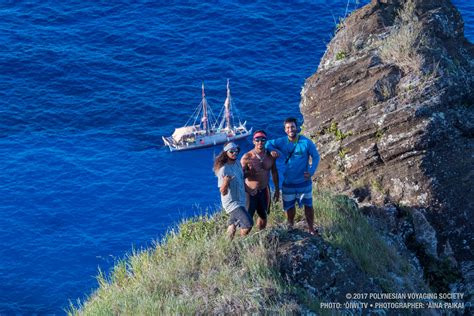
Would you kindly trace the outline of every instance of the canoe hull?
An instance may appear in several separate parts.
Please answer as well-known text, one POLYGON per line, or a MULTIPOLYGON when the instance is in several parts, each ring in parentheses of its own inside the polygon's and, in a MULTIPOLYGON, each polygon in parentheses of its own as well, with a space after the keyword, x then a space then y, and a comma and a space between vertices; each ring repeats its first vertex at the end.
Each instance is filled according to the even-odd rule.
POLYGON ((230 141, 234 141, 246 138, 252 133, 252 129, 244 132, 237 135, 229 135, 225 133, 220 133, 212 135, 204 135, 201 137, 197 137, 194 142, 189 142, 175 143, 171 137, 162 137, 164 144, 169 147, 171 152, 178 151, 192 150, 211 147, 225 143, 230 141))

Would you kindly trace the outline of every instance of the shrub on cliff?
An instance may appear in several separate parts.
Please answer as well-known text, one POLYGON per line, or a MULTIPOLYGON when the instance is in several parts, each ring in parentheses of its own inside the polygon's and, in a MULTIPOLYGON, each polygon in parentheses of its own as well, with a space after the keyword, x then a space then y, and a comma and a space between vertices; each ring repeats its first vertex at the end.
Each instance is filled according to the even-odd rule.
POLYGON ((415 14, 415 5, 413 0, 408 0, 398 12, 396 27, 392 29, 386 38, 379 44, 381 57, 388 62, 398 63, 405 72, 413 71, 417 72, 421 70, 423 62, 423 58, 418 51, 419 47, 424 40, 423 30, 423 26, 421 22, 415 14))

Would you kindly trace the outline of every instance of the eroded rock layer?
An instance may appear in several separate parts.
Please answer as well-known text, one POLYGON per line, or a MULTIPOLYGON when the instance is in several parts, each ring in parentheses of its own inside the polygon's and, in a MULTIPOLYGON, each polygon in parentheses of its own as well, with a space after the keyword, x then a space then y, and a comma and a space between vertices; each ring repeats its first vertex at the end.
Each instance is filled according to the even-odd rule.
POLYGON ((465 39, 461 15, 449 0, 374 0, 369 4, 355 12, 342 22, 319 65, 317 72, 305 81, 300 108, 305 120, 305 131, 317 144, 322 159, 315 180, 319 186, 351 195, 361 204, 382 206, 411 207, 414 211, 413 220, 420 225, 419 239, 425 241, 426 252, 435 257, 446 256, 455 261, 466 277, 473 274, 473 255, 474 157, 474 46, 465 39))

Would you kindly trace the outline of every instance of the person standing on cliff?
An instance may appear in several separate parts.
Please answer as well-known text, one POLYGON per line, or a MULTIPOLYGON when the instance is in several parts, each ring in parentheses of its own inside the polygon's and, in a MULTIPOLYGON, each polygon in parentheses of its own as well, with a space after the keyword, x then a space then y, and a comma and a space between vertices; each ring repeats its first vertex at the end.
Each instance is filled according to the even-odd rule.
POLYGON ((213 169, 218 179, 218 185, 221 195, 221 200, 225 211, 230 215, 227 232, 229 237, 232 239, 236 231, 236 227, 240 227, 240 235, 244 236, 248 234, 253 226, 253 222, 246 209, 246 197, 243 172, 238 156, 240 149, 235 143, 231 142, 225 144, 223 150, 215 159, 213 169))
POLYGON ((314 174, 317 168, 320 158, 319 154, 315 145, 312 141, 304 136, 297 133, 297 120, 294 118, 287 118, 284 122, 284 129, 287 136, 266 142, 266 149, 271 152, 271 155, 276 158, 281 154, 285 160, 285 167, 284 178, 282 186, 283 207, 286 214, 289 227, 293 226, 296 213, 296 201, 298 201, 299 206, 304 205, 304 210, 306 219, 308 226, 308 232, 313 235, 319 234, 314 228, 314 211, 312 197, 312 183, 311 178, 314 174), (311 156, 311 164, 309 159, 311 156))
POLYGON ((248 209, 248 213, 252 219, 256 211, 258 216, 257 223, 257 227, 261 230, 266 227, 271 200, 270 187, 269 189, 270 170, 275 188, 274 199, 276 202, 279 198, 279 178, 275 160, 265 148, 265 143, 267 139, 266 133, 262 130, 257 130, 253 135, 253 140, 254 148, 242 156, 241 163, 243 167, 245 180, 245 189, 247 193, 248 209))

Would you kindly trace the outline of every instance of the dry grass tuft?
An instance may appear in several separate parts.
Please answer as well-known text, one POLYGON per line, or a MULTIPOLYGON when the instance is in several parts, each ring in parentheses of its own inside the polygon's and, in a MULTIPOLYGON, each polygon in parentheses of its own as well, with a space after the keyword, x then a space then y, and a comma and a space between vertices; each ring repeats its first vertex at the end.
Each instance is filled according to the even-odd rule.
POLYGON ((395 25, 386 38, 384 39, 380 48, 380 54, 383 60, 386 62, 398 64, 405 72, 414 71, 418 73, 421 71, 424 60, 418 51, 420 46, 424 42, 423 27, 421 22, 415 12, 415 5, 413 0, 408 0, 399 11, 395 25))

